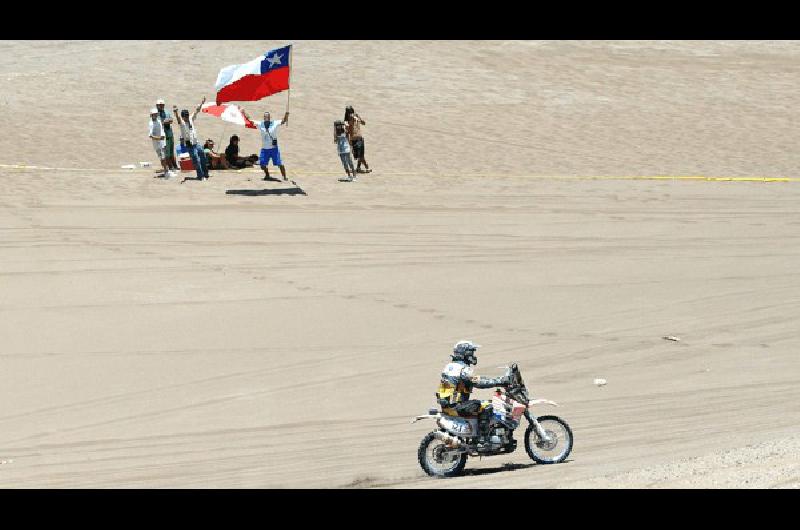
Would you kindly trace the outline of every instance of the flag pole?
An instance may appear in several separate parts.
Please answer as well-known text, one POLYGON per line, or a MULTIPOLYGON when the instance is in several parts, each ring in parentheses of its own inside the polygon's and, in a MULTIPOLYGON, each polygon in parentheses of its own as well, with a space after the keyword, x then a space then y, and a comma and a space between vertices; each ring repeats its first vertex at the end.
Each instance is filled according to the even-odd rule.
POLYGON ((289 47, 289 86, 287 90, 287 103, 286 112, 289 113, 290 103, 291 82, 292 68, 292 64, 293 44, 290 44, 289 47))

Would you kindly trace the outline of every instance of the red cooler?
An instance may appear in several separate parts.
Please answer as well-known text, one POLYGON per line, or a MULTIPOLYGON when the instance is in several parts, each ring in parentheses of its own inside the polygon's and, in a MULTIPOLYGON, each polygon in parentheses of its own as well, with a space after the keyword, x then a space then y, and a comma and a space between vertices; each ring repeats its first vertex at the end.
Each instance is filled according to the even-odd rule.
POLYGON ((179 155, 179 166, 182 171, 190 171, 194 170, 194 167, 191 158, 188 154, 184 153, 184 154, 179 155))

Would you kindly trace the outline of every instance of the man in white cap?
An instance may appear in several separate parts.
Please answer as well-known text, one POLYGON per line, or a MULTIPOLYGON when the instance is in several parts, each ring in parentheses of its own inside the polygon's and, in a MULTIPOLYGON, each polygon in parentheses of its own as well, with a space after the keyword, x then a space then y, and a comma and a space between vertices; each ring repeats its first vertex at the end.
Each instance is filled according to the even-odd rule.
POLYGON ((171 126, 173 122, 172 118, 165 108, 165 101, 162 99, 158 99, 156 103, 156 107, 158 111, 160 119, 164 127, 165 137, 165 154, 168 165, 170 169, 177 170, 179 169, 176 159, 175 150, 174 135, 171 126))
POLYGON ((149 131, 149 135, 153 143, 153 146, 164 170, 163 177, 168 179, 176 175, 170 170, 165 153, 165 137, 164 126, 159 116, 158 108, 151 108, 150 113, 151 119, 149 131))

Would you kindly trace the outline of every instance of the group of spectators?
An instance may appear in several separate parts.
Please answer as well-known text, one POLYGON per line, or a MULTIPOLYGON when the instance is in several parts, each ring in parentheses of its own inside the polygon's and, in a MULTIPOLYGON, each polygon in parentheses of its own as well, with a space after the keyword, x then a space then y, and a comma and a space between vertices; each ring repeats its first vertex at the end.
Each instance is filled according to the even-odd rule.
POLYGON ((179 167, 177 162, 174 126, 177 125, 180 131, 179 152, 188 153, 199 180, 209 179, 209 169, 222 169, 252 167, 255 155, 248 157, 239 157, 238 136, 232 136, 224 154, 216 153, 213 140, 207 138, 201 147, 199 140, 200 136, 194 122, 205 101, 205 97, 191 115, 187 108, 178 112, 178 106, 173 106, 172 116, 168 113, 163 99, 157 100, 156 105, 150 112, 151 118, 149 135, 162 166, 161 176, 167 179, 175 177, 179 167))
MULTIPOLYGON (((260 154, 241 157, 239 153, 239 136, 231 135, 229 144, 223 153, 216 152, 213 140, 209 138, 201 146, 194 122, 206 99, 204 98, 191 115, 188 109, 179 110, 175 105, 171 116, 167 111, 164 99, 159 99, 150 113, 151 118, 149 134, 162 166, 162 176, 167 179, 175 177, 178 167, 173 125, 177 125, 180 130, 180 151, 188 154, 197 174, 197 181, 210 178, 209 169, 239 169, 253 166, 257 160, 265 175, 263 180, 277 180, 270 177, 268 166, 270 162, 279 168, 284 181, 288 180, 278 144, 279 126, 288 124, 289 112, 280 120, 272 120, 269 112, 264 112, 263 121, 253 121, 262 138, 262 148, 260 154)), ((346 106, 344 120, 334 122, 334 141, 349 180, 355 180, 357 173, 367 173, 371 172, 364 156, 364 139, 360 127, 366 123, 354 110, 352 106, 346 106), (353 156, 357 161, 357 167, 353 167, 353 156)), ((242 114, 248 121, 252 121, 243 109, 242 114)))

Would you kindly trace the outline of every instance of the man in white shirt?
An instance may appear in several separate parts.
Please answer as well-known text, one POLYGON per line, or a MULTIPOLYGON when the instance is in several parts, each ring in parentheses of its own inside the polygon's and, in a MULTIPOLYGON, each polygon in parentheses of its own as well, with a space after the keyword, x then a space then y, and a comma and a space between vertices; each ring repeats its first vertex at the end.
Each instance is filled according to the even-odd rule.
POLYGON ((160 119, 164 127, 166 146, 166 151, 165 156, 171 170, 178 170, 179 168, 176 161, 174 135, 172 128, 173 120, 166 109, 165 102, 163 99, 158 99, 156 103, 156 109, 158 110, 160 119))
POLYGON ((177 122, 180 127, 182 135, 181 142, 186 147, 196 171, 198 180, 208 179, 210 176, 208 172, 207 161, 204 151, 198 141, 199 136, 194 125, 194 121, 206 99, 205 96, 202 101, 196 108, 191 118, 188 109, 183 109, 179 115, 177 106, 173 106, 173 112, 177 122))
POLYGON ((164 127, 159 115, 158 109, 154 108, 150 111, 151 120, 149 130, 149 135, 151 139, 155 150, 164 171, 162 176, 167 179, 174 176, 170 169, 165 150, 165 134, 164 127))
MULTIPOLYGON (((262 137, 262 147, 259 159, 261 167, 265 174, 264 180, 271 180, 267 166, 271 159, 273 165, 278 166, 282 175, 284 181, 288 180, 286 173, 285 167, 282 162, 279 148, 277 138, 279 126, 287 124, 289 115, 288 110, 284 116, 283 120, 271 121, 269 112, 264 112, 264 120, 254 122, 262 137)), ((247 120, 252 121, 243 109, 242 113, 247 120)))

